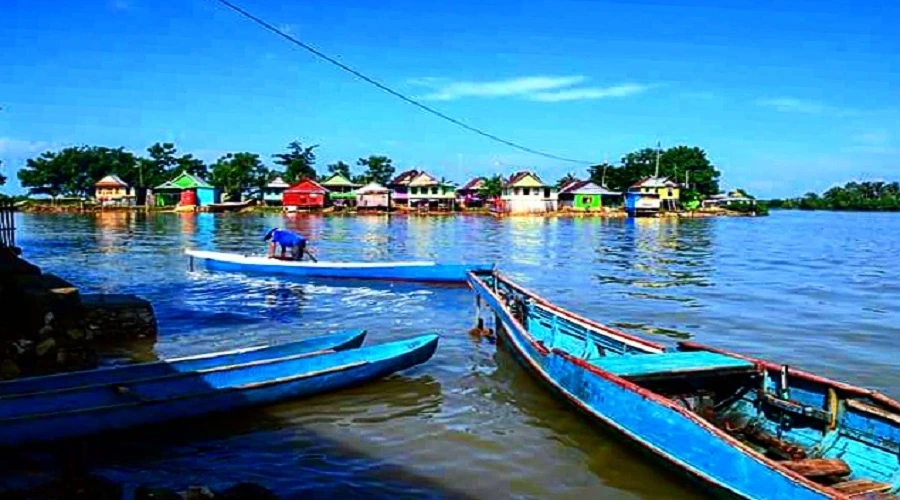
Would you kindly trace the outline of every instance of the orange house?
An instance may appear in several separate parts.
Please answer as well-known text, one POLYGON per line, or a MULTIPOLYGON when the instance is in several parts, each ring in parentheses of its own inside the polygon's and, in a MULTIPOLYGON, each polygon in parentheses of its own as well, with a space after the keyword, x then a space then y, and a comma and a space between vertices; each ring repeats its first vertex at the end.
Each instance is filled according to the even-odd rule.
POLYGON ((283 195, 283 206, 306 209, 315 208, 323 208, 325 204, 326 196, 329 191, 312 179, 303 179, 303 180, 287 189, 283 195))

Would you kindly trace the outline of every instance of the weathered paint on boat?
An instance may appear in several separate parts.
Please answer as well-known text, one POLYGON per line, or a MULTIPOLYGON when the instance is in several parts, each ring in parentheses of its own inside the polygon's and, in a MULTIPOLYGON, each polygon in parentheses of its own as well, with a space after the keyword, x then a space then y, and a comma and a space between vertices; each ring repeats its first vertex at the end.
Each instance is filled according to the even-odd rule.
POLYGON ((372 346, 336 351, 330 349, 214 366, 198 370, 172 373, 131 380, 121 383, 111 382, 29 393, 6 394, 0 397, 0 446, 11 446, 94 434, 99 432, 221 412, 327 392, 370 381, 423 363, 433 356, 440 338, 435 334, 426 334, 410 339, 372 346))
POLYGON ((879 492, 892 499, 900 489, 900 404, 884 395, 792 369, 687 342, 674 349, 606 327, 558 307, 496 273, 472 273, 469 279, 479 301, 483 300, 493 312, 499 335, 521 364, 580 410, 725 496, 759 499, 877 498, 849 495, 855 491, 879 492), (778 445, 793 445, 776 451, 799 453, 778 461, 765 454, 767 446, 746 440, 751 431, 763 436, 777 434, 778 445), (733 384, 736 399, 723 398, 704 409, 701 389, 729 387, 733 384), (833 484, 825 484, 825 478, 814 475, 836 465, 848 465, 833 484), (744 417, 753 418, 752 424, 739 425, 744 417), (742 385, 746 379, 760 385, 742 385))
POLYGON ((205 369, 213 367, 237 364, 298 354, 327 350, 341 351, 361 347, 366 335, 366 329, 357 329, 322 335, 289 343, 264 345, 143 363, 103 367, 97 369, 18 379, 0 383, 0 396, 57 390, 74 387, 81 387, 100 384, 119 383, 178 372, 186 372, 205 369))
POLYGON ((192 259, 200 260, 208 270, 219 271, 321 278, 431 282, 436 283, 465 283, 467 273, 471 271, 487 271, 493 269, 494 265, 476 264, 442 264, 429 261, 367 262, 330 262, 292 261, 273 259, 262 256, 252 256, 218 252, 190 250, 184 252, 192 259))

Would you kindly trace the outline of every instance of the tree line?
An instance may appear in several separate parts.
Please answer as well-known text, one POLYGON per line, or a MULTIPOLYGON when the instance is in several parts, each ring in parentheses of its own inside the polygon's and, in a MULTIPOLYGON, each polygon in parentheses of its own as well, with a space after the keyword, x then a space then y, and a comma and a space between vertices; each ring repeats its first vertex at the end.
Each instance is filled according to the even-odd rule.
POLYGON ((900 211, 900 183, 896 182, 850 182, 842 186, 832 187, 820 195, 811 191, 800 198, 770 200, 768 205, 772 208, 811 210, 842 210, 865 211, 900 211))
MULTIPOLYGON (((681 145, 662 150, 644 148, 627 154, 622 157, 619 164, 603 163, 588 167, 586 172, 588 180, 617 192, 625 192, 631 186, 644 178, 653 176, 656 172, 657 154, 659 158, 659 177, 666 177, 686 187, 682 192, 681 199, 698 199, 719 193, 719 180, 721 173, 711 162, 702 148, 681 145)), ((500 196, 505 182, 504 176, 496 175, 485 179, 482 185, 481 193, 489 197, 500 196)), ((569 182, 578 178, 575 173, 569 172, 555 183, 558 188, 569 182)))
MULTIPOLYGON (((271 156, 272 166, 267 165, 258 154, 249 152, 227 153, 210 165, 190 154, 180 154, 175 145, 169 142, 158 142, 147 148, 145 156, 139 156, 121 147, 113 148, 98 146, 77 146, 64 148, 58 151, 47 151, 34 158, 28 159, 17 175, 23 187, 28 189, 29 195, 68 196, 88 196, 93 192, 94 184, 107 175, 116 175, 132 187, 152 188, 174 178, 184 172, 200 177, 233 198, 246 189, 259 190, 280 175, 289 184, 305 178, 316 180, 338 173, 357 183, 378 182, 385 185, 393 177, 395 169, 390 158, 378 155, 358 159, 356 164, 361 172, 354 176, 349 165, 341 161, 326 166, 327 175, 321 176, 316 169, 316 145, 305 145, 298 139, 288 144, 285 151, 271 156)), ((0 174, 0 186, 7 180, 0 174)))
MULTIPOLYGON (((121 147, 85 146, 66 147, 58 151, 47 151, 29 160, 17 174, 21 183, 31 195, 68 196, 87 196, 92 192, 94 184, 106 175, 115 174, 131 186, 150 188, 157 186, 184 172, 203 178, 233 197, 245 189, 259 190, 279 175, 290 184, 305 178, 320 179, 339 173, 358 185, 373 182, 388 184, 396 170, 388 156, 374 155, 358 159, 354 168, 342 161, 327 165, 321 174, 317 168, 316 145, 305 145, 298 139, 288 144, 285 151, 271 155, 271 167, 257 153, 247 152, 227 153, 210 165, 190 154, 181 154, 172 142, 158 142, 147 148, 145 155, 139 156, 121 147)), ((676 146, 665 150, 645 148, 624 155, 618 165, 604 163, 591 166, 585 171, 589 180, 615 191, 623 192, 634 183, 655 173, 658 153, 659 174, 687 186, 682 192, 682 199, 700 198, 718 193, 720 172, 711 162, 703 149, 696 147, 676 146)), ((480 193, 489 197, 499 196, 506 181, 501 174, 486 178, 480 193)), ((576 177, 572 172, 557 181, 557 187, 576 177)), ((4 179, 0 174, 0 186, 4 179)))

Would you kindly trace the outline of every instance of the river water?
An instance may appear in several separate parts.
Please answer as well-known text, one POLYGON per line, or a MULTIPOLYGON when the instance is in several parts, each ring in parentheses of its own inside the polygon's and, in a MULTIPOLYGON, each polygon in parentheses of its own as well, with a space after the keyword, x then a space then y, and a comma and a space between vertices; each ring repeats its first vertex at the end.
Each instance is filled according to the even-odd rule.
MULTIPOLYGON (((147 432, 131 432, 95 443, 88 460, 94 471, 132 487, 142 482, 183 488, 191 484, 228 485, 241 480, 256 481, 289 497, 582 498, 698 498, 703 493, 607 435, 544 390, 502 350, 467 335, 474 318, 473 295, 467 288, 380 284, 342 286, 189 270, 183 251, 187 247, 248 253, 265 251, 261 239, 266 227, 285 226, 308 234, 320 258, 334 260, 436 259, 445 261, 494 262, 515 279, 562 306, 599 321, 664 342, 691 339, 796 366, 900 396, 900 215, 886 214, 775 212, 770 217, 697 220, 632 220, 459 217, 312 216, 177 214, 18 215, 18 239, 27 257, 47 271, 67 278, 86 292, 135 293, 154 302, 161 334, 151 352, 131 352, 134 358, 167 357, 301 338, 343 328, 367 328, 371 344, 433 330, 443 335, 434 359, 405 373, 352 390, 147 432)), ((27 460, 17 475, 30 474, 27 460)))

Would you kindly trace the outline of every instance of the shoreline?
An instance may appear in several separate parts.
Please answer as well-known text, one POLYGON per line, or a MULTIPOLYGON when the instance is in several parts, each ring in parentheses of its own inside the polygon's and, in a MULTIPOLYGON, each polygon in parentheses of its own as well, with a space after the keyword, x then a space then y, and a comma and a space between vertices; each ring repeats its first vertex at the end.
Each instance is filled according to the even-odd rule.
MULTIPOLYGON (((288 216, 312 216, 363 217, 375 215, 383 216, 437 217, 482 216, 500 218, 588 218, 618 219, 631 218, 624 210, 594 211, 565 210, 542 213, 516 213, 498 214, 486 209, 477 209, 450 211, 422 211, 402 209, 371 211, 358 211, 354 209, 336 210, 331 207, 315 210, 306 210, 289 212, 280 207, 255 206, 242 208, 238 210, 210 210, 199 207, 188 209, 172 207, 156 207, 134 206, 125 207, 67 206, 36 204, 30 204, 17 207, 17 211, 24 213, 57 214, 120 213, 150 213, 159 214, 172 213, 191 214, 206 213, 239 215, 280 214, 288 216)), ((742 217, 756 217, 761 215, 719 209, 719 210, 676 211, 662 212, 653 215, 637 217, 644 219, 742 217)))

